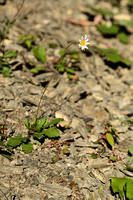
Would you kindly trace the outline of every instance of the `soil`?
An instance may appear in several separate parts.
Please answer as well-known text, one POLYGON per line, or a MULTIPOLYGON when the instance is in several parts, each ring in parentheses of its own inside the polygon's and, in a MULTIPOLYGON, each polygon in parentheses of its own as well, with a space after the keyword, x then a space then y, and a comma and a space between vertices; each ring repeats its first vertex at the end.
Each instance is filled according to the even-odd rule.
MULTIPOLYGON (((110 24, 110 18, 104 19, 101 14, 95 12, 87 7, 88 5, 118 13, 118 17, 132 20, 133 16, 128 9, 127 0, 117 1, 76 0, 70 0, 64 1, 60 0, 38 1, 34 0, 30 1, 26 0, 22 8, 18 14, 15 23, 10 27, 8 36, 1 45, 1 50, 6 51, 14 51, 18 53, 16 58, 9 59, 11 69, 12 69, 11 77, 5 77, 1 72, 0 77, 0 123, 6 125, 6 129, 0 131, 8 136, 27 136, 27 130, 24 123, 27 118, 32 121, 37 111, 37 107, 43 91, 55 69, 55 66, 60 58, 59 52, 65 49, 71 42, 78 42, 81 37, 87 34, 90 42, 89 48, 85 51, 81 51, 77 44, 70 47, 68 51, 75 52, 76 60, 69 54, 65 57, 67 68, 76 70, 74 74, 68 77, 67 71, 60 73, 57 71, 44 96, 41 103, 41 110, 38 117, 45 117, 49 120, 56 118, 62 118, 65 120, 58 125, 60 133, 60 137, 54 140, 47 138, 41 145, 31 138, 33 146, 33 150, 30 154, 25 154, 20 146, 14 149, 14 153, 11 155, 12 161, 0 155, 0 199, 17 200, 40 200, 44 199, 57 200, 87 200, 91 199, 98 200, 111 200, 120 199, 118 194, 114 195, 110 188, 110 182, 112 177, 133 177, 133 173, 123 168, 128 165, 131 156, 128 152, 130 147, 133 143, 133 65, 127 66, 121 63, 113 64, 109 62, 97 52, 91 50, 95 47, 102 48, 114 48, 118 50, 121 56, 133 61, 133 35, 130 31, 128 44, 124 44, 119 41, 117 37, 104 37, 97 29, 97 25, 106 20, 110 24), (31 44, 34 48, 40 45, 45 47, 47 61, 43 64, 34 57, 32 50, 28 50, 25 45, 19 38, 22 34, 33 35, 36 40, 31 44), (110 123, 116 130, 117 137, 112 149, 103 138, 110 123), (38 73, 32 73, 31 69, 38 65, 44 68, 44 72, 38 73), (98 155, 96 159, 92 158, 92 154, 98 155), (116 160, 111 160, 113 155, 116 160)), ((8 0, 0 4, 0 18, 1 30, 3 30, 7 19, 12 20, 17 12, 22 3, 22 0, 8 0)))

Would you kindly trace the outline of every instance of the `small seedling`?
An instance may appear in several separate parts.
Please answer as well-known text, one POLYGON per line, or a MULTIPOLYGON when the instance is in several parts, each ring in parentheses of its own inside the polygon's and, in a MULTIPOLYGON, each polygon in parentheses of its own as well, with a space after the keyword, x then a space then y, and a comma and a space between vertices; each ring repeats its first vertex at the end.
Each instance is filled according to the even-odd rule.
MULTIPOLYGON (((73 79, 73 74, 74 76, 76 72, 75 71, 74 67, 72 68, 68 67, 69 62, 67 62, 64 58, 59 65, 57 69, 60 73, 62 73, 66 72, 69 79, 73 79)), ((72 62, 73 60, 73 63, 79 61, 79 54, 78 56, 79 52, 75 51, 71 51, 67 54, 70 55, 70 61, 72 62)), ((61 51, 59 53, 61 57, 64 53, 64 51, 61 51)))
POLYGON ((98 141, 95 142, 98 143, 102 140, 104 140, 107 144, 108 146, 109 144, 109 147, 113 148, 114 146, 115 141, 117 141, 118 135, 117 136, 117 131, 110 122, 107 122, 103 125, 105 125, 104 132, 102 135, 103 136, 99 138, 98 141))
POLYGON ((99 48, 98 50, 99 54, 103 57, 108 61, 112 63, 122 63, 127 66, 130 66, 132 62, 128 59, 127 59, 120 55, 117 49, 109 49, 99 48))
MULTIPOLYGON (((108 148, 113 150, 114 149, 114 145, 116 141, 117 143, 118 134, 117 136, 117 131, 110 122, 107 122, 103 125, 105 126, 104 131, 97 141, 94 142, 94 144, 99 144, 103 145, 102 149, 100 146, 93 154, 92 152, 91 156, 94 160, 95 159, 100 156, 106 151, 107 147, 108 147, 108 148)), ((111 156, 110 156, 109 160, 113 162, 115 162, 117 160, 121 160, 121 156, 120 158, 117 154, 116 156, 115 154, 112 150, 113 155, 111 156)))
POLYGON ((28 35, 22 34, 24 35, 19 36, 19 39, 25 47, 29 50, 33 47, 32 46, 35 42, 35 37, 32 35, 28 35))
POLYGON ((33 138, 38 140, 40 141, 44 139, 45 137, 54 138, 59 137, 60 134, 58 129, 54 126, 57 125, 60 121, 64 121, 63 120, 62 118, 57 118, 49 122, 48 121, 46 117, 39 119, 36 120, 35 116, 34 118, 34 122, 30 124, 28 118, 25 122, 25 125, 28 130, 28 137, 32 136, 33 138))
POLYGON ((12 73, 11 66, 11 65, 9 61, 7 60, 13 58, 17 56, 17 53, 12 51, 6 51, 8 52, 4 52, 2 56, 0 56, 0 72, 6 77, 11 77, 11 71, 12 73))

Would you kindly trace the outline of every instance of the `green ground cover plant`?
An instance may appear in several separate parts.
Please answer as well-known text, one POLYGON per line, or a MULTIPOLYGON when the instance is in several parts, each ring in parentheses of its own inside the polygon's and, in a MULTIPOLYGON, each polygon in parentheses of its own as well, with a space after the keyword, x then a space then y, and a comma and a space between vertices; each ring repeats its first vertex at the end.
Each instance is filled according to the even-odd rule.
MULTIPOLYGON (((109 37, 107 38, 113 37, 117 37, 121 43, 127 44, 129 41, 128 37, 132 32, 133 26, 133 22, 130 20, 120 19, 122 20, 116 20, 114 16, 119 13, 114 13, 110 11, 106 10, 102 8, 95 8, 91 6, 87 6, 87 7, 95 12, 95 14, 100 13, 105 21, 105 22, 98 25, 97 26, 97 30, 105 37, 109 37), (108 24, 108 20, 110 19, 110 24, 108 24)), ((129 3, 128 3, 130 10, 132 10, 133 2, 132 0, 129 0, 129 3)))

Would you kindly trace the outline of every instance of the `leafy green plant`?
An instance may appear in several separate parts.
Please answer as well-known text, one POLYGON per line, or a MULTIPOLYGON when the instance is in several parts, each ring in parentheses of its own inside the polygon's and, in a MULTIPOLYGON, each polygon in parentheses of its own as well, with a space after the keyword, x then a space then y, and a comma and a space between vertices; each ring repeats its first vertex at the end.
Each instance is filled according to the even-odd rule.
MULTIPOLYGON (((101 140, 104 140, 110 148, 113 148, 114 146, 115 141, 117 141, 118 135, 117 136, 117 131, 110 122, 107 122, 103 125, 105 125, 104 132, 103 134, 102 132, 102 136, 94 143, 101 143, 101 140)), ((100 152, 101 154, 101 151, 100 152)))
POLYGON ((75 74, 75 71, 72 69, 67 67, 66 64, 66 60, 63 60, 60 65, 59 64, 58 70, 60 73, 64 73, 65 71, 69 73, 67 74, 75 74))
POLYGON ((105 125, 104 133, 102 137, 102 138, 106 140, 108 144, 112 147, 114 146, 114 143, 117 139, 118 138, 117 131, 110 122, 106 122, 105 125))
POLYGON ((113 14, 113 13, 109 11, 102 8, 95 8, 91 6, 87 6, 87 8, 89 8, 97 13, 99 13, 105 17, 108 16, 112 16, 113 14))
MULTIPOLYGON (((94 13, 100 13, 106 21, 106 17, 107 15, 109 19, 110 17, 111 24, 109 27, 106 23, 102 24, 104 23, 97 25, 98 32, 99 31, 100 31, 102 35, 106 36, 106 37, 110 36, 109 37, 117 36, 120 42, 127 44, 128 42, 128 35, 133 32, 133 22, 129 20, 115 20, 114 15, 112 12, 105 10, 102 8, 95 8, 91 6, 86 6, 89 8, 94 11, 96 12, 94 13)), ((130 11, 132 10, 133 12, 133 0, 129 0, 128 6, 129 6, 130 11)))
POLYGON ((56 126, 60 121, 64 121, 63 120, 62 118, 58 118, 53 120, 49 122, 48 121, 45 117, 40 119, 35 120, 35 118, 34 117, 34 122, 30 124, 28 118, 25 122, 25 125, 28 130, 28 136, 26 137, 22 137, 21 135, 12 137, 9 138, 6 145, 3 144, 1 140, 0 145, 6 147, 9 151, 13 152, 13 149, 19 147, 17 146, 22 146, 22 150, 24 153, 28 153, 32 152, 33 148, 33 145, 31 141, 31 135, 35 141, 36 140, 41 143, 47 137, 52 139, 53 138, 59 137, 60 134, 58 128, 57 130, 56 126))
POLYGON ((12 72, 11 68, 11 64, 10 63, 7 59, 9 59, 13 58, 17 56, 17 53, 12 51, 6 51, 8 52, 4 52, 2 56, 0 56, 0 72, 6 77, 11 77, 11 72, 12 72))
POLYGON ((48 121, 46 117, 40 119, 36 119, 34 116, 34 120, 33 123, 30 124, 28 118, 25 122, 25 125, 28 130, 28 134, 29 138, 31 136, 35 139, 39 140, 40 141, 46 137, 53 138, 58 137, 60 135, 59 130, 54 126, 57 124, 61 121, 63 121, 63 119, 62 118, 58 118, 53 120, 49 122, 48 121))
POLYGON ((118 35, 118 40, 119 38, 120 42, 127 44, 129 42, 127 34, 124 32, 120 32, 118 35))
POLYGON ((117 49, 109 49, 99 48, 98 51, 99 49, 99 53, 102 57, 103 55, 107 61, 114 63, 119 63, 120 62, 128 66, 130 66, 132 62, 128 59, 122 57, 119 53, 117 49))
MULTIPOLYGON (((69 67, 68 68, 68 63, 64 58, 58 66, 57 70, 61 73, 67 72, 67 75, 69 79, 72 79, 72 75, 74 75, 76 73, 74 69, 69 67)), ((75 51, 70 51, 68 54, 70 55, 70 59, 71 61, 74 60, 74 62, 79 61, 79 54, 78 56, 79 52, 75 51)), ((61 51, 58 53, 62 56, 64 52, 65 51, 61 51)))
POLYGON ((10 138, 7 143, 6 147, 11 151, 13 152, 13 149, 18 147, 18 146, 22 145, 22 149, 24 153, 28 153, 32 152, 33 148, 33 144, 31 142, 29 137, 22 137, 21 135, 19 136, 15 136, 10 138))
POLYGON ((125 176, 127 177, 122 178, 112 177, 111 180, 111 187, 113 191, 113 193, 118 193, 120 198, 122 197, 126 197, 126 199, 131 200, 133 200, 133 179, 129 177, 125 176))
POLYGON ((22 42, 26 47, 29 51, 32 47, 32 43, 33 45, 35 41, 35 37, 32 35, 28 35, 22 34, 24 35, 19 36, 19 40, 22 41, 22 42))
POLYGON ((117 34, 119 30, 118 26, 114 25, 110 26, 108 26, 105 24, 99 24, 97 27, 97 28, 104 36, 108 36, 106 35, 111 36, 112 36, 117 34))

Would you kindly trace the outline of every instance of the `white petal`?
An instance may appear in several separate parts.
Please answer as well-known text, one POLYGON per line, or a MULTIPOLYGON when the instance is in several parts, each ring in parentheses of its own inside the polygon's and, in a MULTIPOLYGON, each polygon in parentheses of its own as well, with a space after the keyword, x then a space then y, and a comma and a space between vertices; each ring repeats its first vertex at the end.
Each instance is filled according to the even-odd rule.
POLYGON ((87 34, 85 34, 85 39, 87 39, 87 34))
POLYGON ((82 45, 81 49, 84 50, 84 47, 82 45))
POLYGON ((91 44, 88 42, 86 42, 86 45, 91 44))

